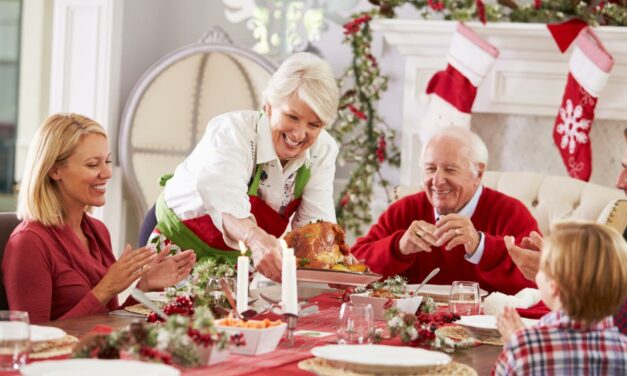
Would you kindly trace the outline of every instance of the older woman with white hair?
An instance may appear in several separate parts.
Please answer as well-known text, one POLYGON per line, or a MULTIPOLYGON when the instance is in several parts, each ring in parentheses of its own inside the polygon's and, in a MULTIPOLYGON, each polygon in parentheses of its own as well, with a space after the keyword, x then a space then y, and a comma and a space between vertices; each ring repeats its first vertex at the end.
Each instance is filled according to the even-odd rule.
POLYGON ((281 276, 281 254, 278 240, 291 222, 292 228, 299 228, 315 220, 336 222, 332 195, 337 145, 324 128, 333 122, 337 112, 339 93, 330 65, 311 53, 298 53, 287 59, 272 77, 263 94, 263 108, 258 111, 241 111, 222 114, 210 120, 203 137, 190 155, 176 169, 174 174, 165 184, 164 190, 156 204, 157 225, 148 242, 173 245, 196 250, 197 258, 210 257, 220 258, 227 262, 234 262, 239 254, 238 241, 242 240, 251 251, 256 270, 267 277, 279 281, 281 276))

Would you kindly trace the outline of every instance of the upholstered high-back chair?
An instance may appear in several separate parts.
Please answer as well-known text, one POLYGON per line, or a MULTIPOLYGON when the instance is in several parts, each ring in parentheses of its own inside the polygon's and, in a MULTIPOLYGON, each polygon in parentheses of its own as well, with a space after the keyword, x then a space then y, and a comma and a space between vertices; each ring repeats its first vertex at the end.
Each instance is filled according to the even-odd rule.
POLYGON ((204 133, 206 125, 211 118, 219 114, 236 110, 255 110, 260 108, 262 92, 276 68, 274 63, 251 51, 233 46, 227 36, 219 29, 214 29, 204 35, 199 42, 186 46, 167 55, 148 69, 134 88, 127 102, 122 119, 119 141, 120 160, 125 182, 140 219, 155 201, 160 193, 159 179, 162 175, 174 172, 175 168, 190 153, 204 133))
MULTIPOLYGON (((615 228, 622 234, 627 224, 627 202, 623 191, 563 176, 555 176, 529 172, 509 172, 487 171, 482 181, 483 185, 518 199, 528 208, 537 221, 540 230, 545 235, 550 234, 550 227, 553 222, 564 219, 582 219, 606 223, 615 228)), ((394 191, 394 200, 421 191, 423 187, 417 186, 397 186, 394 191)))
MULTIPOLYGON (((21 221, 17 218, 15 212, 0 212, 0 264, 3 257, 5 246, 11 234, 21 221)), ((5 289, 4 288, 2 271, 0 269, 0 310, 9 310, 5 289)))

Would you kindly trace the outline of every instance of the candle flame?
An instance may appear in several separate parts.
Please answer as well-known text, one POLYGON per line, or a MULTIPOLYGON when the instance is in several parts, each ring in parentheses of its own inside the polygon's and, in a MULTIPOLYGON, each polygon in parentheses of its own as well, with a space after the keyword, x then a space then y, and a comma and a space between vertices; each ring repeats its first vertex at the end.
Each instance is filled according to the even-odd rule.
POLYGON ((239 242, 239 246, 240 250, 242 256, 246 254, 247 250, 245 245, 243 241, 240 240, 239 242))

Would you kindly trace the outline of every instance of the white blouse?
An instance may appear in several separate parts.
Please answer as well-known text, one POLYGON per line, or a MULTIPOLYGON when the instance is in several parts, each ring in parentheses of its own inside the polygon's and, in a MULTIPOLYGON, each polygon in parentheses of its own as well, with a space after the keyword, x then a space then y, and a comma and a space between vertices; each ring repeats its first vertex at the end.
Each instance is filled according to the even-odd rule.
MULTIPOLYGON (((224 234, 222 223, 222 213, 228 213, 237 218, 252 218, 248 192, 248 185, 256 165, 262 164, 263 171, 258 193, 259 197, 274 210, 282 214, 286 207, 294 198, 294 184, 297 171, 304 163, 311 168, 311 175, 301 198, 301 202, 291 222, 292 228, 299 228, 315 220, 336 221, 333 197, 333 185, 338 148, 334 139, 323 129, 314 144, 297 159, 291 160, 285 167, 281 166, 272 142, 269 119, 256 110, 228 113, 215 117, 208 123, 204 136, 188 157, 177 167, 173 178, 168 181, 164 191, 164 197, 168 206, 183 220, 199 217, 208 213, 217 228, 224 234)), ((225 244, 237 249, 237 242, 224 235, 225 244)))

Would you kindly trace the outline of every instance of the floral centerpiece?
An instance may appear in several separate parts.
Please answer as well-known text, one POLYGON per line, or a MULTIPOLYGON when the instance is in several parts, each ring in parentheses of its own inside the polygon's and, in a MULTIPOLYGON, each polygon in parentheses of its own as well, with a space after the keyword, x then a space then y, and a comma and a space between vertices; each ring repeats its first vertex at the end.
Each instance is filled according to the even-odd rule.
POLYGON ((197 307, 193 317, 175 314, 168 317, 163 324, 155 325, 146 324, 141 322, 135 322, 127 328, 104 335, 98 334, 88 336, 80 342, 74 352, 73 357, 78 358, 90 358, 113 359, 130 358, 144 361, 159 362, 167 364, 176 364, 186 367, 205 365, 212 363, 212 357, 217 357, 219 352, 224 351, 229 343, 238 346, 243 344, 241 334, 229 335, 217 330, 214 324, 214 318, 210 310, 206 307, 197 307))
MULTIPOLYGON (((211 258, 205 258, 197 262, 189 278, 184 283, 166 289, 166 295, 169 300, 163 308, 166 314, 174 313, 186 316, 194 316, 194 307, 209 307, 215 317, 219 318, 225 316, 228 312, 229 305, 224 295, 220 293, 216 293, 217 286, 209 286, 216 283, 221 278, 232 278, 235 274, 233 267, 227 263, 222 263, 211 258)), ((148 317, 149 322, 163 321, 153 312, 148 317)))

